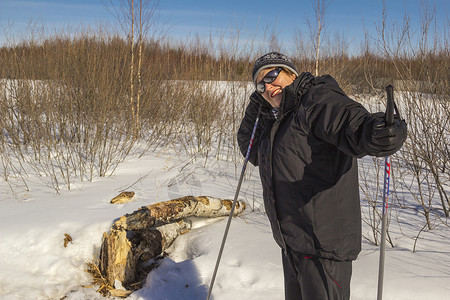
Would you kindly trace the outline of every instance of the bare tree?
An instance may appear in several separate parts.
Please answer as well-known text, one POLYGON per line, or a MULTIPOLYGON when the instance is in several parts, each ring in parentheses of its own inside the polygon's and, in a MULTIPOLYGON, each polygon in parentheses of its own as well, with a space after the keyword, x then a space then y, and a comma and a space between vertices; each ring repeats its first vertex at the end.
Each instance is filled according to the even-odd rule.
POLYGON ((312 0, 312 4, 314 13, 314 18, 309 17, 306 21, 309 31, 311 40, 313 45, 312 44, 315 54, 315 76, 319 76, 320 45, 321 46, 323 35, 325 28, 325 17, 326 11, 328 7, 331 2, 330 0, 312 0))
POLYGON ((440 37, 435 16, 436 9, 429 7, 427 1, 421 2, 420 29, 415 32, 411 27, 409 16, 405 15, 402 24, 388 22, 386 4, 383 0, 383 12, 381 21, 377 27, 378 33, 377 41, 380 52, 385 56, 389 70, 387 81, 393 82, 399 95, 398 104, 408 125, 408 137, 402 149, 394 156, 398 164, 403 166, 397 174, 397 191, 393 191, 399 206, 403 209, 411 209, 424 216, 424 226, 419 232, 416 238, 425 230, 431 230, 438 224, 448 224, 448 219, 450 215, 450 201, 447 188, 450 176, 445 167, 448 161, 449 121, 449 99, 448 50, 439 46, 441 40, 447 41, 446 35, 440 37), (406 190, 414 201, 413 206, 403 195, 406 190))
POLYGON ((278 38, 277 34, 274 32, 273 32, 270 37, 270 51, 276 51, 280 52, 281 50, 281 45, 278 38))
POLYGON ((129 98, 134 127, 134 134, 136 138, 140 129, 140 108, 142 92, 142 53, 144 38, 149 36, 150 28, 155 25, 156 13, 159 2, 158 0, 121 0, 121 4, 119 8, 114 6, 112 0, 110 0, 111 7, 110 11, 117 19, 122 30, 126 35, 128 39, 130 50, 130 93, 129 98))

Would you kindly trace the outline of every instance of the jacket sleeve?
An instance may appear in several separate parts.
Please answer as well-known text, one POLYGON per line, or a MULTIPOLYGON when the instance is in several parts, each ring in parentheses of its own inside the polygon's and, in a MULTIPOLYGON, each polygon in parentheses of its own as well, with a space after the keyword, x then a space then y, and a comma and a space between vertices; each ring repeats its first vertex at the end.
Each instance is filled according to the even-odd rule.
POLYGON ((383 156, 387 154, 391 154, 399 149, 405 140, 401 141, 399 145, 380 145, 376 143, 375 136, 377 123, 379 123, 380 115, 370 113, 360 104, 347 97, 338 87, 334 88, 326 88, 319 85, 311 90, 303 112, 305 124, 314 135, 325 142, 332 144, 345 153, 358 158, 366 155, 383 156))
MULTIPOLYGON (((263 115, 268 113, 268 108, 267 104, 263 103, 261 99, 255 99, 255 95, 251 95, 251 100, 246 109, 244 117, 241 122, 237 135, 237 139, 240 150, 244 157, 246 155, 255 123, 260 105, 263 105, 261 113, 263 115)), ((256 130, 249 158, 249 160, 253 165, 258 166, 258 147, 261 135, 263 130, 265 117, 261 117, 259 120, 258 126, 256 130)))

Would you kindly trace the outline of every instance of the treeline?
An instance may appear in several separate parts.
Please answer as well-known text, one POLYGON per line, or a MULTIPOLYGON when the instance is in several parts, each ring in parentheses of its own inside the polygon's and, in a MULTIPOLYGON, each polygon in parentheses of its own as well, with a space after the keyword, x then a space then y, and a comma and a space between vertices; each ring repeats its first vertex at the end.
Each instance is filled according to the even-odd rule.
MULTIPOLYGON (((83 72, 91 72, 90 59, 95 58, 105 69, 105 73, 112 73, 117 69, 127 78, 127 72, 130 68, 131 56, 130 46, 128 41, 117 36, 108 37, 84 35, 73 39, 69 38, 56 37, 37 43, 23 42, 16 46, 0 48, 0 70, 2 78, 15 79, 32 79, 43 80, 60 78, 59 72, 71 71, 76 73, 83 72)), ((185 46, 172 46, 165 42, 143 41, 142 46, 142 74, 152 74, 155 78, 167 80, 193 79, 210 80, 241 80, 243 74, 248 75, 250 63, 245 57, 228 57, 224 55, 218 59, 212 51, 203 49, 201 45, 185 46)), ((134 55, 139 50, 135 46, 134 55)))
MULTIPOLYGON (((0 48, 0 77, 10 79, 59 80, 70 75, 70 80, 84 80, 81 75, 96 72, 118 76, 122 75, 125 82, 131 66, 131 57, 130 42, 118 36, 94 36, 85 34, 74 38, 56 37, 37 42, 22 42, 15 46, 0 48), (92 64, 93 60, 103 68, 97 69, 92 64)), ((142 41, 142 62, 140 69, 142 76, 160 80, 184 80, 249 81, 254 60, 262 53, 249 54, 242 51, 235 53, 227 51, 211 42, 198 39, 185 43, 172 43, 163 41, 142 41)), ((350 94, 354 90, 369 92, 371 88, 379 88, 388 81, 405 80, 404 75, 408 76, 407 80, 422 81, 430 80, 429 76, 433 74, 432 82, 438 83, 448 77, 448 73, 444 68, 448 66, 449 54, 447 47, 413 55, 406 53, 395 53, 395 57, 390 57, 387 53, 377 54, 369 49, 363 49, 358 55, 349 55, 347 51, 339 53, 323 55, 320 60, 320 73, 334 75, 350 94), (404 70, 398 70, 399 65, 404 70)), ((314 60, 303 53, 292 51, 287 52, 301 71, 312 71, 314 67, 314 60)), ((134 55, 137 55, 138 47, 134 47, 134 55)))

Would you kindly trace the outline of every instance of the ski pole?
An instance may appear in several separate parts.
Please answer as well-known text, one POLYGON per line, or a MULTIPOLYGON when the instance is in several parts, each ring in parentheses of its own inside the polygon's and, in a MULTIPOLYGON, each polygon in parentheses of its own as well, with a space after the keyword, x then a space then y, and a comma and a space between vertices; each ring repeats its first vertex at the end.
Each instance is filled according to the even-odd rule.
MULTIPOLYGON (((380 247, 379 269, 378 280, 378 289, 377 300, 381 300, 382 298, 383 287, 384 273, 385 249, 386 243, 387 219, 388 202, 391 171, 391 160, 390 156, 385 156, 385 169, 384 180, 383 199, 382 222, 381 240, 380 247)), ((394 107, 395 105, 393 95, 393 85, 386 86, 387 99, 386 110, 385 118, 386 126, 389 126, 393 124, 394 112, 394 107)))
POLYGON ((258 111, 254 126, 252 132, 248 148, 246 154, 239 180, 236 190, 230 213, 228 219, 221 245, 218 255, 210 285, 207 297, 207 300, 209 300, 211 295, 215 279, 218 269, 226 240, 235 208, 237 200, 240 190, 243 179, 250 154, 253 144, 255 134, 258 124, 260 116, 262 105, 261 103, 258 111))

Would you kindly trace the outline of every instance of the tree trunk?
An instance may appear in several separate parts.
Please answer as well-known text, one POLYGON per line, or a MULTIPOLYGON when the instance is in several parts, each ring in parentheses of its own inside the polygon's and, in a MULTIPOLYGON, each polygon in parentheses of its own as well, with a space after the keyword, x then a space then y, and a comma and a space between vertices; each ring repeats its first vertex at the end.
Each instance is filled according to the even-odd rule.
MULTIPOLYGON (((110 294, 116 294, 113 288, 121 285, 127 290, 135 290, 140 288, 150 269, 143 265, 151 259, 157 257, 171 245, 178 235, 188 232, 191 228, 191 223, 183 218, 192 217, 221 217, 229 215, 233 201, 204 196, 196 197, 189 196, 181 198, 153 204, 144 207, 130 214, 125 215, 115 221, 109 233, 104 233, 100 254, 98 270, 109 286, 110 294)), ((245 208, 245 203, 237 202, 234 215, 240 214, 245 208)))

